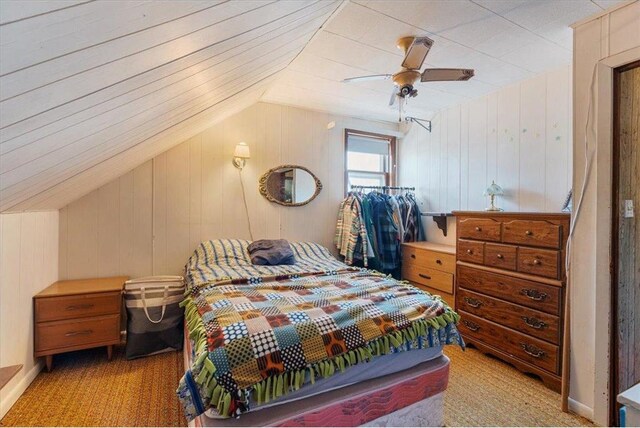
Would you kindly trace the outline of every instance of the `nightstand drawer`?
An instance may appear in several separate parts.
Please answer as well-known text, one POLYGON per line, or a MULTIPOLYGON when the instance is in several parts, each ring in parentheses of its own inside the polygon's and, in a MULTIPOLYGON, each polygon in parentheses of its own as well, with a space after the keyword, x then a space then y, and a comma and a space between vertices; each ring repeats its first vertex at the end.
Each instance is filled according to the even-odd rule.
POLYGON ((113 293, 102 293, 54 297, 40 298, 35 300, 36 312, 36 322, 70 319, 120 313, 121 307, 121 293, 117 292, 113 293))
POLYGON ((64 321, 56 321, 37 324, 36 329, 36 353, 51 350, 58 350, 96 343, 118 342, 120 337, 120 314, 115 314, 87 319, 72 320, 64 321))
POLYGON ((402 275, 404 279, 417 283, 451 294, 453 294, 453 275, 448 273, 436 270, 409 266, 403 266, 402 275))
POLYGON ((403 246, 403 266, 412 266, 435 269, 453 274, 455 271, 456 260, 455 255, 436 252, 424 249, 407 246, 403 246))

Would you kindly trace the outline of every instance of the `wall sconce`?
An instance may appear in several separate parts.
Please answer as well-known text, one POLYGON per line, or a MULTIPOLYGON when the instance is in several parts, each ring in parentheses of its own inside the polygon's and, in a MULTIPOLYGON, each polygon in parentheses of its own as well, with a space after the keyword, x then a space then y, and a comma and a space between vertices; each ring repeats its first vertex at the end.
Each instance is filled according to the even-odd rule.
POLYGON ((245 142, 241 142, 236 145, 234 152, 233 165, 240 170, 244 168, 246 164, 246 160, 250 158, 250 150, 248 146, 245 142))
POLYGON ((492 184, 484 191, 483 196, 490 196, 490 206, 485 211, 504 211, 496 206, 495 206, 494 202, 496 196, 500 196, 504 194, 503 189, 492 180, 492 184))

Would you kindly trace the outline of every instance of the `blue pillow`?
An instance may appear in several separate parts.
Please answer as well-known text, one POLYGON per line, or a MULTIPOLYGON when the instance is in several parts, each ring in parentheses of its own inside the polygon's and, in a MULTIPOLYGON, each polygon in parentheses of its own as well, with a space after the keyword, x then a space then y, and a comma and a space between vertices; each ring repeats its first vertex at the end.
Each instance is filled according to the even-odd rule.
POLYGON ((296 260, 292 250, 287 240, 281 239, 276 240, 260 240, 252 242, 247 248, 248 251, 251 258, 251 262, 255 265, 291 265, 295 264, 296 260))

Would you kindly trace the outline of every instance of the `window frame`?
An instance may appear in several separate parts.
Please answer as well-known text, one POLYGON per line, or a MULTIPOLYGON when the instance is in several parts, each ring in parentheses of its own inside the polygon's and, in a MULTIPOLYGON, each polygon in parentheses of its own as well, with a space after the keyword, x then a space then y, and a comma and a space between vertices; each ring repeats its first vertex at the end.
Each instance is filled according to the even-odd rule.
POLYGON ((397 138, 393 136, 366 131, 362 131, 353 129, 345 128, 344 133, 344 163, 343 167, 344 173, 344 187, 345 195, 350 191, 349 184, 349 172, 359 173, 376 174, 371 171, 349 170, 348 167, 348 156, 349 136, 359 136, 387 141, 389 142, 389 171, 379 174, 384 175, 385 186, 395 186, 397 177, 397 138))

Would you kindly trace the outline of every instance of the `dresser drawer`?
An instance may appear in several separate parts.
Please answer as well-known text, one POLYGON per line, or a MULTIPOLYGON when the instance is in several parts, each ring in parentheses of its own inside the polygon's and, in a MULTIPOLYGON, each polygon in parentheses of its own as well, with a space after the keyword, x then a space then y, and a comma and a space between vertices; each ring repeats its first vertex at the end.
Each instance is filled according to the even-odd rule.
POLYGON ((469 219, 460 220, 457 225, 459 238, 464 238, 498 242, 501 241, 501 227, 502 223, 491 219, 473 218, 467 218, 469 219))
POLYGON ((488 266, 504 269, 512 270, 516 271, 517 261, 517 247, 508 245, 486 243, 485 247, 484 264, 488 266))
POLYGON ((535 337, 555 344, 559 344, 560 340, 559 334, 560 330, 560 325, 558 317, 518 305, 460 288, 457 292, 457 303, 456 308, 519 331, 535 337))
POLYGON ((529 363, 553 373, 559 373, 559 347, 551 344, 499 325, 495 323, 470 314, 463 311, 459 311, 461 318, 459 325, 459 329, 462 334, 476 339, 496 348, 503 350, 509 354, 529 363))
POLYGON ((561 295, 562 288, 513 277, 506 275, 489 272, 465 266, 458 266, 457 275, 458 286, 464 288, 494 297, 515 303, 538 310, 555 315, 560 315, 561 295))
POLYGON ((532 248, 519 247, 518 252, 518 271, 525 273, 547 277, 557 279, 559 276, 560 253, 557 251, 532 248))
POLYGON ((121 293, 118 292, 114 293, 102 293, 39 298, 35 300, 35 304, 36 322, 59 320, 87 317, 110 314, 120 313, 121 307, 121 293))
POLYGON ((455 255, 442 253, 437 252, 405 245, 402 250, 403 252, 403 265, 414 266, 439 270, 453 274, 455 271, 456 260, 455 255))
POLYGON ((533 220, 514 220, 512 221, 503 223, 503 242, 526 245, 559 249, 562 241, 562 227, 545 221, 533 220))
POLYGON ((482 264, 484 261, 484 248, 485 244, 483 242, 473 241, 464 240, 460 239, 457 245, 457 260, 464 261, 472 263, 482 264))
POLYGON ((430 269, 414 266, 403 266, 402 273, 403 278, 415 283, 421 284, 453 295, 453 275, 448 273, 432 269, 430 269))
POLYGON ((416 287, 433 295, 437 295, 441 297, 452 309, 455 309, 455 302, 454 295, 450 293, 446 293, 440 290, 435 289, 418 283, 411 283, 416 287))
POLYGON ((88 344, 109 342, 118 343, 120 336, 120 314, 118 314, 95 317, 90 319, 57 321, 36 324, 36 352, 52 350, 62 350, 88 344))

